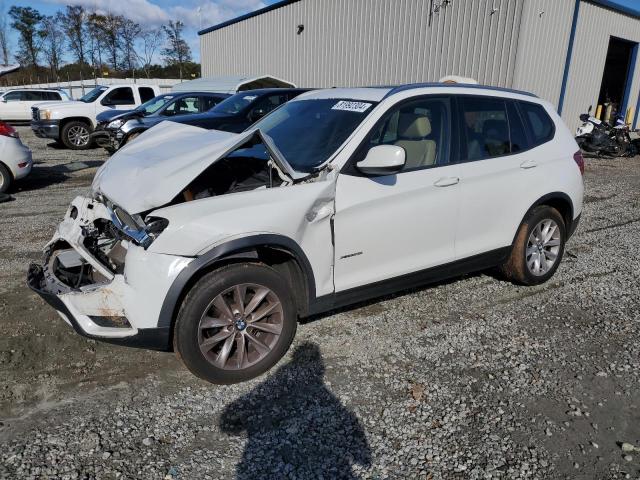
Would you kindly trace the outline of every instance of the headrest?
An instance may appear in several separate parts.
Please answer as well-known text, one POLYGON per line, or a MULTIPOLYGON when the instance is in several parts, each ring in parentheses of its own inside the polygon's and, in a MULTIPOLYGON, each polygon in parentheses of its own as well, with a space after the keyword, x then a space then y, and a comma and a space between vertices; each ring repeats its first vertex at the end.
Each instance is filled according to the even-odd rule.
POLYGON ((487 137, 498 137, 502 138, 508 134, 508 125, 506 120, 486 120, 483 124, 483 135, 487 137))
POLYGON ((406 139, 422 139, 430 134, 432 131, 430 120, 426 116, 409 113, 401 113, 399 117, 398 126, 398 137, 406 139))

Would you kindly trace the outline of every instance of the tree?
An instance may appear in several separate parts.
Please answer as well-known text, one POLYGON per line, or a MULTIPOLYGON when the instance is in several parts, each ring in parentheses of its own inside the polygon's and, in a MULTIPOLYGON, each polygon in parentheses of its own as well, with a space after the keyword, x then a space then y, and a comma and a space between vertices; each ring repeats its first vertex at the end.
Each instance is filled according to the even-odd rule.
POLYGON ((13 19, 11 26, 19 33, 20 41, 18 55, 20 62, 27 65, 34 66, 38 66, 38 59, 41 49, 43 36, 41 33, 40 25, 44 17, 36 10, 30 7, 22 7, 12 6, 9 11, 9 16, 13 19))
POLYGON ((101 30, 100 26, 103 16, 96 13, 90 13, 87 18, 87 25, 86 25, 89 44, 89 53, 92 66, 95 70, 103 68, 103 61, 102 52, 103 48, 101 30))
POLYGON ((142 30, 139 24, 127 18, 121 18, 120 31, 120 35, 122 39, 122 43, 121 47, 123 54, 123 65, 132 73, 137 61, 137 55, 135 49, 135 44, 141 34, 142 30))
POLYGON ((64 13, 60 14, 61 25, 67 38, 69 46, 76 60, 80 64, 85 64, 87 51, 87 26, 86 21, 88 16, 86 10, 81 6, 71 6, 67 5, 64 13))
POLYGON ((53 76, 57 77, 64 52, 64 37, 62 29, 62 18, 64 15, 59 12, 54 16, 46 16, 42 21, 42 33, 44 38, 43 49, 42 49, 50 69, 53 76))
POLYGON ((10 60, 9 49, 9 41, 7 17, 5 10, 4 2, 0 0, 0 51, 1 59, 3 64, 9 64, 10 60))
MULTIPOLYGON (((94 33, 96 36, 97 44, 106 51, 107 57, 113 69, 117 69, 119 65, 119 54, 121 47, 121 36, 120 38, 121 27, 124 17, 110 13, 104 15, 93 13, 90 16, 90 20, 94 27, 94 33)), ((101 51, 100 56, 101 59, 101 51)))
POLYGON ((142 53, 137 55, 138 58, 147 77, 150 78, 151 68, 155 53, 162 43, 164 43, 164 30, 160 29, 155 30, 146 30, 141 33, 142 45, 142 53))
POLYGON ((167 47, 163 49, 162 54, 166 64, 170 66, 177 65, 179 70, 181 80, 183 77, 183 69, 186 62, 191 62, 191 52, 190 48, 182 35, 184 24, 180 21, 174 22, 170 20, 168 25, 164 25, 163 29, 167 35, 168 41, 167 47))

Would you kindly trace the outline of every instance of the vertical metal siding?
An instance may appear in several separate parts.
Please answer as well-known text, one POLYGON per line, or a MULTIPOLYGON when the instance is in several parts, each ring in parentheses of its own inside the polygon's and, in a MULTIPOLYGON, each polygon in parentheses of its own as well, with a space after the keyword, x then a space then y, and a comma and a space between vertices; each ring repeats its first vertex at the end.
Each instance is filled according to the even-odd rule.
POLYGON ((320 87, 389 84, 437 80, 444 75, 456 74, 475 78, 482 83, 499 86, 512 87, 521 14, 525 0, 454 0, 432 16, 432 23, 429 27, 429 0, 303 0, 202 35, 200 39, 203 76, 210 76, 264 72, 290 80, 299 85, 320 87), (305 29, 301 35, 296 35, 296 26, 304 23, 305 29), (494 4, 498 11, 491 14, 494 4))
MULTIPOLYGON (((595 106, 598 100, 610 37, 613 36, 640 43, 640 20, 587 2, 582 2, 578 19, 574 48, 571 62, 562 117, 568 125, 573 128, 579 123, 578 117, 580 113, 584 113, 590 104, 595 106)), ((636 62, 635 68, 628 105, 633 107, 637 104, 640 91, 640 62, 636 62)))
POLYGON ((575 0, 529 0, 525 3, 522 13, 522 23, 515 66, 514 88, 532 92, 558 106, 560 93, 575 4, 575 0))

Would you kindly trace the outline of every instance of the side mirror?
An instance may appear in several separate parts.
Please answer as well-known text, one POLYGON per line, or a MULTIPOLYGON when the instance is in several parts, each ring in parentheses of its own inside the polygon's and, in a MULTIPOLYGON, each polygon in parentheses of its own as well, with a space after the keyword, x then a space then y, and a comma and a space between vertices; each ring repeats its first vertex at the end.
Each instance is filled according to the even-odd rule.
POLYGON ((406 160, 406 154, 404 148, 392 145, 380 145, 370 148, 365 158, 356 164, 357 169, 362 173, 369 176, 377 176, 390 175, 399 172, 404 168, 406 160))
POLYGON ((7 99, 3 97, 2 97, 1 101, 3 102, 1 103, 7 103, 7 99))

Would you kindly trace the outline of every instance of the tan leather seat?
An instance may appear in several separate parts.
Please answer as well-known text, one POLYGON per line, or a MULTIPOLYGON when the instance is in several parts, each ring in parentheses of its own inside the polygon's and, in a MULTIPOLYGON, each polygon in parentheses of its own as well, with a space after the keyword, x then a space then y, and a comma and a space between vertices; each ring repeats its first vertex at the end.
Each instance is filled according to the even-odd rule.
POLYGON ((409 169, 435 165, 437 147, 436 142, 425 138, 431 134, 432 130, 430 120, 425 116, 409 113, 400 113, 398 121, 398 140, 393 144, 404 148, 406 152, 406 160, 405 169, 409 169))

